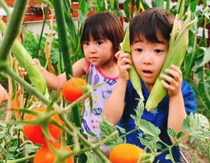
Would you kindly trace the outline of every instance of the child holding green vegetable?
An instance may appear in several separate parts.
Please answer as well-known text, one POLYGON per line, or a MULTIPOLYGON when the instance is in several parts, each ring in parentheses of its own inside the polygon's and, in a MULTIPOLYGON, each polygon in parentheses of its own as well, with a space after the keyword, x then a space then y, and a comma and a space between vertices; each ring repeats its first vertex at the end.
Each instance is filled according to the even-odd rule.
MULTIPOLYGON (((123 40, 124 35, 123 28, 121 23, 115 15, 109 12, 103 13, 98 13, 91 16, 86 19, 82 36, 81 42, 85 58, 83 58, 74 63, 73 68, 74 77, 81 77, 88 74, 89 76, 89 85, 95 85, 101 83, 105 83, 93 91, 93 97, 94 103, 92 113, 91 111, 88 99, 86 101, 86 108, 84 113, 82 126, 85 134, 87 134, 90 132, 94 133, 96 136, 100 137, 100 129, 99 124, 101 117, 103 107, 104 103, 111 93, 115 85, 118 78, 119 74, 116 61, 115 54, 119 49, 119 45, 123 40)), ((60 90, 66 81, 66 76, 64 73, 58 76, 50 73, 44 68, 40 66, 39 60, 35 59, 34 61, 39 68, 44 77, 47 82, 49 88, 56 90, 60 90)))
MULTIPOLYGON (((151 8, 134 17, 131 21, 129 31, 130 29, 131 55, 123 51, 116 52, 116 56, 118 60, 118 67, 120 75, 115 88, 110 96, 105 103, 103 113, 106 119, 112 123, 117 124, 124 128, 128 132, 134 130, 136 126, 131 116, 136 114, 135 109, 139 102, 139 96, 131 82, 128 72, 133 64, 141 80, 142 90, 144 98, 144 104, 145 104, 164 64, 169 48, 169 41, 174 21, 174 16, 164 9, 151 8)), ((168 93, 162 101, 158 105, 154 111, 150 112, 144 109, 142 118, 152 123, 161 130, 160 139, 170 145, 173 140, 171 140, 167 133, 167 128, 173 128, 177 133, 182 130, 182 123, 188 114, 196 111, 195 99, 193 90, 186 82, 182 81, 182 72, 177 66, 171 65, 166 71, 167 74, 161 74, 162 82, 161 80, 162 85, 166 88, 168 93)), ((140 141, 139 136, 144 137, 143 131, 137 130, 125 136, 127 142, 144 148, 144 146, 140 141)), ((172 162, 164 157, 168 154, 168 150, 156 157, 154 162, 160 161, 162 163, 167 163, 172 162)), ((175 162, 181 162, 179 149, 176 145, 172 151, 175 162)), ((160 148, 164 149, 165 147, 162 143, 160 148)))

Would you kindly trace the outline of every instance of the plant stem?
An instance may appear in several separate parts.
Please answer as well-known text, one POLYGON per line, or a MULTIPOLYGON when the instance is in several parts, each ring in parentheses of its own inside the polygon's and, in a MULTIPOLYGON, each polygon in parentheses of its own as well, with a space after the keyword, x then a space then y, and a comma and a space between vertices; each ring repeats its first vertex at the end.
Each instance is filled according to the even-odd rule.
POLYGON ((24 157, 19 159, 12 160, 8 160, 7 163, 14 163, 21 162, 34 158, 35 155, 31 155, 31 156, 24 157))
POLYGON ((36 58, 38 58, 39 51, 41 43, 41 41, 42 39, 45 26, 47 17, 47 14, 49 10, 49 6, 48 4, 45 12, 44 20, 42 26, 41 32, 38 45, 37 50, 36 58))
POLYGON ((33 87, 17 75, 10 69, 9 68, 5 68, 3 71, 9 75, 11 78, 12 76, 12 79, 16 81, 25 88, 25 90, 29 92, 34 95, 47 105, 50 101, 45 98, 41 93, 40 94, 38 90, 37 92, 37 89, 33 87))
POLYGON ((8 17, 7 22, 11 17, 11 13, 8 6, 7 5, 4 0, 0 0, 0 3, 5 11, 6 11, 7 15, 7 19, 8 17))
POLYGON ((70 55, 70 51, 68 42, 66 26, 65 19, 63 11, 63 8, 62 1, 58 0, 53 0, 55 12, 57 25, 58 27, 58 33, 59 41, 61 49, 63 56, 64 63, 66 75, 66 78, 69 79, 71 75, 72 76, 73 76, 72 63, 71 65, 70 55))
POLYGON ((170 0, 167 0, 166 5, 166 9, 169 10, 170 8, 170 0))
MULTIPOLYGON (((84 144, 85 146, 90 147, 90 150, 92 147, 93 149, 92 149, 101 160, 106 163, 110 163, 110 162, 103 154, 99 149, 95 148, 94 149, 93 147, 91 143, 85 138, 84 137, 81 133, 77 131, 77 134, 79 138, 84 144)), ((70 123, 69 122, 64 114, 63 115, 62 113, 61 118, 65 123, 70 130, 74 130, 74 126, 70 123)))
POLYGON ((23 17, 25 13, 28 0, 16 0, 14 5, 14 9, 11 16, 7 29, 6 33, 5 34, 2 42, 0 46, 0 60, 3 61, 3 65, 0 66, 0 69, 6 67, 8 63, 7 64, 7 59, 11 48, 15 39, 19 34, 21 28, 22 20, 23 22, 23 17))
MULTIPOLYGON (((61 48, 63 56, 65 71, 67 80, 71 77, 69 76, 73 76, 72 63, 71 65, 70 55, 70 51, 68 41, 69 43, 67 36, 66 24, 63 10, 63 6, 62 1, 58 0, 53 0, 56 17, 57 24, 58 28, 58 33, 59 41, 61 48)), ((72 110, 74 118, 75 123, 77 127, 82 128, 81 119, 78 106, 77 104, 72 110)))

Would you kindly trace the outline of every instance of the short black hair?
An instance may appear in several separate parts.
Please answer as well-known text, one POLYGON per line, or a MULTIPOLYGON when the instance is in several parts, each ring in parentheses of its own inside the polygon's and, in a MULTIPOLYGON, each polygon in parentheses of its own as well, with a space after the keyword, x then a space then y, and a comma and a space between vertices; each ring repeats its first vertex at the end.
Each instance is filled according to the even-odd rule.
POLYGON ((111 41, 113 45, 114 51, 115 52, 117 52, 119 49, 119 44, 123 41, 124 35, 123 27, 122 24, 116 15, 113 14, 115 13, 107 12, 102 12, 100 13, 96 13, 87 18, 85 22, 83 31, 82 36, 81 43, 83 43, 85 41, 89 41, 91 36, 95 39, 93 40, 107 39, 111 41))
POLYGON ((172 30, 174 20, 174 16, 171 13, 164 9, 158 8, 150 8, 141 13, 133 18, 130 23, 130 39, 131 45, 134 41, 141 40, 143 36, 148 42, 155 43, 159 43, 163 41, 157 36, 161 36, 164 39, 168 41, 169 41, 170 37, 170 34, 172 30))

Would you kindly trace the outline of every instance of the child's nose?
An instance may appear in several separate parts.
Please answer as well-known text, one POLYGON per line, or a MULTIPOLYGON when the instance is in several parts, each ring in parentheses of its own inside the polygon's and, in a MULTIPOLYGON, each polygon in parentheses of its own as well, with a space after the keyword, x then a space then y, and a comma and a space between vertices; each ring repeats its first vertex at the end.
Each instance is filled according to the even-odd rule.
POLYGON ((143 58, 143 63, 146 64, 151 64, 152 62, 152 58, 150 54, 145 54, 143 58))
POLYGON ((90 45, 89 47, 89 51, 92 53, 96 52, 96 50, 95 45, 90 45))

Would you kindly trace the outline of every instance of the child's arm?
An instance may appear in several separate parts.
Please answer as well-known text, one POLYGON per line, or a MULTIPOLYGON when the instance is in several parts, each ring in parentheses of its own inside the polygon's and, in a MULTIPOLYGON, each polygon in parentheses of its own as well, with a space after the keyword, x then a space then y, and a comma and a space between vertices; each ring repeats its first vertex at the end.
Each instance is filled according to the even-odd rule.
POLYGON ((166 70, 166 72, 171 76, 165 75, 161 75, 162 79, 166 80, 164 81, 162 81, 163 86, 168 90, 169 100, 169 106, 168 123, 168 127, 173 128, 177 133, 181 131, 182 129, 182 124, 184 119, 186 118, 187 114, 185 110, 184 100, 183 97, 181 89, 182 83, 182 74, 181 70, 177 67, 173 65, 172 65, 170 69, 166 70), (171 84, 168 84, 169 83, 171 84))
POLYGON ((2 86, 0 83, 0 104, 9 97, 8 96, 8 95, 6 91, 2 86))
MULTIPOLYGON (((38 59, 35 59, 33 60, 34 62, 38 67, 40 71, 44 77, 46 81, 49 88, 54 90, 58 90, 62 88, 62 87, 66 81, 67 79, 66 80, 66 75, 67 74, 63 73, 57 76, 49 72, 43 67, 41 65, 38 59)), ((74 77, 80 77, 85 74, 85 70, 87 66, 87 62, 85 58, 83 58, 74 63, 73 67, 73 71, 74 77)))
POLYGON ((127 83, 129 79, 129 75, 128 71, 131 67, 131 63, 132 63, 130 59, 130 55, 121 51, 120 50, 117 54, 116 52, 116 56, 118 60, 119 77, 116 86, 113 91, 112 93, 105 103, 103 111, 103 114, 107 120, 115 125, 116 124, 117 124, 122 116, 124 109, 125 103, 124 101, 127 84, 127 83))

